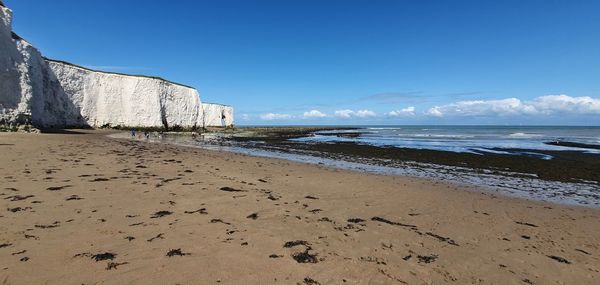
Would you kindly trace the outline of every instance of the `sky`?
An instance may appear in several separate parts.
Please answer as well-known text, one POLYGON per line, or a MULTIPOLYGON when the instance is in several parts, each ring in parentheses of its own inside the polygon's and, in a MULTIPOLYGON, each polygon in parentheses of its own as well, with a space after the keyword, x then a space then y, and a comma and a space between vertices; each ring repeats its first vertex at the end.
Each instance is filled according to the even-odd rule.
POLYGON ((223 103, 234 106, 236 125, 409 125, 413 124, 600 125, 600 1, 514 0, 493 1, 365 0, 284 0, 274 1, 252 0, 161 1, 121 0, 86 1, 76 0, 3 0, 14 11, 14 30, 37 47, 46 56, 102 70, 158 76, 198 88, 203 102, 223 103))

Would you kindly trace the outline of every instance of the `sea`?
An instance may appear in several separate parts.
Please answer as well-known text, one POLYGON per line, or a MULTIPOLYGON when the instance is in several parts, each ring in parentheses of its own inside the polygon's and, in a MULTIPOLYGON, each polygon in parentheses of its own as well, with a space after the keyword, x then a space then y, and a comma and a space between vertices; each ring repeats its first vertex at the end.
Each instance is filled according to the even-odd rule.
MULTIPOLYGON (((293 140, 301 142, 350 142, 378 146, 390 146, 408 148, 474 153, 478 154, 487 153, 495 153, 514 154, 515 152, 502 151, 506 149, 568 151, 577 151, 593 153, 600 153, 599 149, 581 147, 572 147, 552 145, 547 142, 570 142, 600 146, 600 127, 574 126, 353 126, 358 129, 320 131, 313 135, 293 140), (342 135, 345 131, 349 135, 342 135)), ((540 158, 551 160, 551 156, 539 154, 540 158)), ((529 152, 522 155, 535 155, 535 152, 529 152)))

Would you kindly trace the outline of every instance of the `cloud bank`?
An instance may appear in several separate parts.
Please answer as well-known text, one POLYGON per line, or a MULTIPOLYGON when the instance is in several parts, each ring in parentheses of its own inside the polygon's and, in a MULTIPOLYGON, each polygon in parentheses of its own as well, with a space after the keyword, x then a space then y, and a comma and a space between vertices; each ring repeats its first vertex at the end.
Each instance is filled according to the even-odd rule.
MULTIPOLYGON (((389 111, 383 110, 379 113, 368 109, 343 109, 332 111, 328 113, 315 109, 296 114, 278 113, 267 113, 258 115, 259 120, 270 121, 298 119, 317 120, 324 122, 332 122, 348 120, 363 120, 371 122, 378 120, 383 123, 387 120, 394 123, 403 122, 432 122, 433 118, 447 119, 451 122, 463 122, 467 119, 485 118, 488 122, 511 122, 512 118, 530 119, 538 122, 550 120, 551 121, 562 122, 564 118, 577 118, 585 121, 590 116, 600 116, 600 99, 587 96, 575 97, 564 95, 550 95, 542 96, 529 100, 521 100, 516 98, 458 101, 444 105, 440 105, 418 111, 418 107, 410 106, 389 111)), ((254 117, 244 114, 240 117, 246 121, 254 117)))
POLYGON ((470 117, 493 116, 503 117, 510 116, 515 116, 556 115, 560 114, 575 115, 579 115, 600 114, 600 99, 596 99, 588 96, 580 97, 573 97, 566 95, 549 95, 538 97, 530 101, 522 101, 516 98, 510 98, 498 100, 484 100, 462 101, 440 106, 435 106, 424 113, 429 116, 438 117, 470 117))
POLYGON ((291 119, 292 117, 291 115, 287 114, 269 113, 260 115, 261 120, 270 120, 268 121, 276 120, 280 120, 291 119))
POLYGON ((395 110, 387 113, 388 116, 393 117, 400 117, 415 116, 416 113, 415 112, 416 110, 414 106, 412 106, 410 107, 404 108, 399 110, 395 110))

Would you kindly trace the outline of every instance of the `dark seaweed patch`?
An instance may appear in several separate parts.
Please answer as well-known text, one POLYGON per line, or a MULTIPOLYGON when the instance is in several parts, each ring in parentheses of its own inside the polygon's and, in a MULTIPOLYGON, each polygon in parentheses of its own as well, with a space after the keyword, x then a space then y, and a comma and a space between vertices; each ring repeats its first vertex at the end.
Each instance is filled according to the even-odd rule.
POLYGON ((289 248, 300 245, 307 246, 307 247, 311 245, 306 241, 302 240, 296 240, 294 241, 290 241, 286 242, 283 246, 285 248, 289 248))
POLYGON ((533 227, 538 227, 537 225, 530 223, 525 222, 515 221, 516 224, 528 226, 533 227))
POLYGON ((65 188, 72 187, 72 185, 66 185, 62 186, 57 186, 53 187, 49 187, 45 190, 52 191, 59 191, 65 188))
POLYGON ((119 263, 115 262, 109 262, 107 265, 106 270, 118 269, 117 268, 118 266, 128 264, 128 262, 123 262, 119 263))
POLYGON ((437 255, 430 255, 426 256, 418 255, 417 257, 419 261, 417 262, 422 263, 430 263, 435 261, 438 257, 437 255))
POLYGON ((184 213, 189 214, 197 213, 202 214, 209 214, 206 212, 206 208, 202 208, 194 211, 184 211, 184 213))
POLYGON ((19 201, 24 200, 35 196, 33 195, 29 195, 23 196, 19 195, 15 195, 13 196, 9 196, 5 198, 5 200, 14 201, 19 201))
POLYGON ((562 257, 553 255, 549 255, 548 257, 561 263, 570 264, 572 263, 566 259, 562 257))
POLYGON ((172 213, 172 212, 164 210, 156 212, 149 218, 160 218, 165 216, 173 214, 172 213))
POLYGON ((109 181, 109 179, 108 178, 104 178, 100 177, 101 178, 96 178, 92 180, 89 181, 91 182, 96 182, 109 181))
POLYGON ((99 253, 91 256, 91 258, 95 260, 96 262, 106 260, 113 260, 116 256, 116 254, 107 252, 103 253, 99 253))
POLYGON ((304 278, 303 282, 305 283, 303 284, 310 285, 320 285, 322 284, 317 281, 309 277, 305 277, 307 278, 304 278))
POLYGON ((382 222, 387 224, 400 226, 405 227, 413 228, 413 229, 417 228, 415 225, 405 224, 397 222, 395 222, 379 217, 374 217, 370 220, 375 221, 382 222))
POLYGON ((211 219, 210 223, 222 223, 227 225, 231 225, 231 223, 225 222, 223 220, 219 219, 211 219))
POLYGON ((164 239, 163 234, 164 236, 164 233, 160 233, 154 237, 151 238, 146 241, 151 242, 156 239, 164 239))
POLYGON ((305 251, 292 254, 292 258, 298 262, 299 263, 318 263, 316 255, 312 255, 308 253, 308 249, 305 250, 305 251))
POLYGON ((257 213, 253 213, 249 215, 245 218, 247 218, 255 220, 258 218, 258 214, 257 213))
POLYGON ((190 255, 190 253, 186 253, 182 252, 180 248, 176 249, 171 249, 167 252, 166 256, 171 257, 177 256, 181 256, 190 255))
POLYGON ((353 223, 360 223, 365 222, 365 220, 360 218, 351 218, 347 220, 348 222, 353 223))
POLYGON ((446 242, 451 245, 458 246, 458 244, 453 240, 447 237, 445 237, 438 235, 434 233, 429 232, 425 232, 427 233, 425 234, 433 237, 437 239, 442 242, 446 242))
POLYGON ((220 189, 221 191, 230 192, 245 192, 245 190, 233 189, 235 188, 229 187, 221 187, 220 189))
POLYGON ((82 198, 77 195, 72 195, 70 196, 65 199, 67 201, 76 200, 80 200, 84 199, 82 198))

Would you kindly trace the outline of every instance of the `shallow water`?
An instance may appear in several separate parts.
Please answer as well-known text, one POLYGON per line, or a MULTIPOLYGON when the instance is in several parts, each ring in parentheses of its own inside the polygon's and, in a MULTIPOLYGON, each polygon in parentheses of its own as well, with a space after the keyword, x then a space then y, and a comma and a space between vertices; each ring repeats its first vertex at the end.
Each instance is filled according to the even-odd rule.
POLYGON ((470 153, 482 154, 487 152, 519 155, 538 156, 543 159, 551 159, 552 157, 541 153, 533 152, 522 153, 504 150, 509 149, 543 150, 564 151, 579 151, 591 153, 600 153, 598 149, 581 148, 549 145, 544 142, 564 141, 588 144, 600 145, 600 127, 530 126, 523 127, 515 126, 392 126, 380 127, 375 126, 371 127, 361 127, 355 130, 329 131, 321 131, 312 136, 294 139, 298 142, 352 142, 376 146, 388 146, 470 153))

